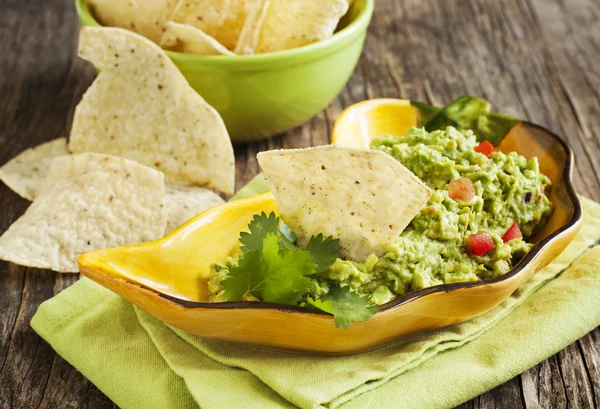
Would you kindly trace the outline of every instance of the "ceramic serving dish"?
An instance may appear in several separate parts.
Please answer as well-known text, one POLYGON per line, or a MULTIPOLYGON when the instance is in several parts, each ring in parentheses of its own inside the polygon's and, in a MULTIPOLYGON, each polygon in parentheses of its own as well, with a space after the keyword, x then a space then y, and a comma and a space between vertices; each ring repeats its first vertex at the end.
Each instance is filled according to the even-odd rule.
MULTIPOLYGON (((342 18, 334 35, 326 40, 293 49, 265 54, 238 56, 204 56, 168 51, 166 53, 186 78, 189 83, 223 118, 233 142, 256 141, 286 131, 308 120, 327 106, 340 92, 352 74, 362 50, 367 30, 374 9, 374 0, 354 0, 346 15, 342 18)), ((75 0, 78 16, 83 26, 100 26, 88 5, 87 0, 75 0)))
MULTIPOLYGON (((573 155, 569 147, 555 134, 535 124, 521 121, 503 138, 496 148, 504 152, 515 151, 528 158, 539 157, 540 170, 552 180, 550 199, 554 205, 554 212, 544 227, 531 241, 535 243, 531 251, 507 274, 484 281, 441 285, 413 292, 379 307, 379 311, 367 321, 354 323, 347 329, 335 327, 332 316, 309 311, 300 307, 253 302, 207 303, 207 284, 210 262, 223 260, 235 250, 238 244, 238 232, 245 228, 254 214, 278 210, 270 192, 231 202, 200 214, 166 237, 151 243, 87 253, 79 258, 80 270, 84 275, 106 287, 168 324, 197 335, 273 348, 325 355, 345 355, 369 350, 403 338, 466 321, 497 306, 533 275, 556 257, 574 237, 581 223, 581 208, 571 182, 573 155)), ((391 104, 379 104, 384 108, 378 113, 369 108, 351 109, 338 120, 334 134, 357 135, 357 140, 367 141, 376 136, 399 131, 397 123, 392 118, 416 108, 397 101, 391 104)))

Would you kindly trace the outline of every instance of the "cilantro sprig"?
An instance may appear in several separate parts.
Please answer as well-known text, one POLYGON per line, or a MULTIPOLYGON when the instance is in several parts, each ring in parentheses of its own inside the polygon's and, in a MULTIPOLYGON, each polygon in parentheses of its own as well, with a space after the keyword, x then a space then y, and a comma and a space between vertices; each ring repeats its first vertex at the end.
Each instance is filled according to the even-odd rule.
POLYGON ((280 219, 273 213, 267 216, 264 212, 254 216, 248 227, 248 232, 241 232, 240 237, 242 256, 238 261, 238 266, 230 269, 228 276, 222 283, 225 298, 232 301, 240 300, 249 295, 264 301, 269 302, 297 305, 301 299, 309 290, 311 282, 309 276, 315 274, 318 269, 328 268, 335 259, 338 247, 328 246, 328 250, 334 250, 335 254, 329 254, 327 260, 332 260, 327 266, 323 266, 323 256, 322 252, 317 253, 317 258, 313 257, 311 251, 299 248, 290 239, 295 239, 288 227, 284 228, 285 233, 280 232, 280 219))
POLYGON ((347 287, 343 287, 335 286, 326 294, 318 299, 307 298, 307 303, 318 309, 331 314, 335 315, 335 323, 336 327, 348 328, 352 321, 358 322, 366 320, 376 313, 377 309, 367 298, 356 293, 352 293, 348 291, 347 287))
POLYGON ((225 291, 225 297, 230 300, 240 300, 248 294, 264 301, 295 305, 308 290, 311 282, 307 276, 314 274, 316 267, 309 252, 296 248, 295 250, 280 247, 277 234, 267 233, 260 243, 254 243, 261 248, 249 250, 248 247, 238 262, 238 266, 230 269, 228 278, 222 282, 222 286, 225 291))
POLYGON ((314 277, 326 279, 330 266, 335 262, 339 248, 339 241, 330 237, 325 237, 321 234, 311 237, 305 248, 297 247, 294 233, 273 212, 267 216, 264 212, 254 216, 248 227, 248 232, 240 233, 241 255, 236 266, 230 268, 227 277, 221 284, 226 299, 230 301, 238 301, 251 296, 262 301, 292 305, 299 305, 304 301, 309 305, 320 310, 334 315, 336 326, 348 327, 352 321, 361 321, 367 319, 376 312, 374 305, 365 297, 349 292, 347 288, 333 285, 330 291, 318 299, 307 297, 314 277))
POLYGON ((256 250, 262 250, 263 246, 263 242, 267 235, 272 234, 277 235, 278 230, 279 220, 272 211, 268 217, 263 211, 260 216, 255 215, 248 227, 250 231, 240 233, 240 238, 239 240, 242 245, 240 249, 244 253, 256 250))
POLYGON ((315 271, 318 275, 322 276, 328 272, 330 266, 335 262, 339 248, 339 241, 330 237, 324 238, 323 234, 319 234, 316 236, 312 236, 304 249, 309 251, 313 258, 313 260, 317 266, 315 271))

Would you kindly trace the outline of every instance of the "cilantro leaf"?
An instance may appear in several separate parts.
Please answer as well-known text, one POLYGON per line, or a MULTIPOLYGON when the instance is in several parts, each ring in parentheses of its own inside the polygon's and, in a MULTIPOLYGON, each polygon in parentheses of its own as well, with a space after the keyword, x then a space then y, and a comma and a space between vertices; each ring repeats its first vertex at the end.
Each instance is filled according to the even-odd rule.
MULTIPOLYGON (((309 291, 312 283, 310 276, 316 273, 325 274, 336 259, 339 248, 339 242, 331 237, 324 238, 322 234, 311 238, 305 249, 300 248, 295 245, 296 238, 287 225, 279 220, 273 212, 268 216, 264 213, 254 216, 248 227, 249 231, 240 233, 241 255, 236 266, 230 268, 226 278, 221 283, 226 300, 235 301, 251 298, 268 302, 297 305, 309 291)), ((336 318, 343 305, 336 298, 313 301, 317 306, 325 302, 331 302, 336 318)), ((355 316, 344 313, 349 319, 340 323, 346 327, 355 316)), ((354 295, 346 294, 346 298, 352 300, 354 295)))
POLYGON ((293 249, 284 248, 280 249, 278 245, 278 240, 276 236, 268 235, 263 244, 263 261, 261 271, 264 278, 263 285, 258 295, 263 301, 295 305, 299 302, 302 296, 308 292, 311 281, 307 276, 315 273, 316 265, 312 263, 312 258, 310 253, 299 248, 293 249))
POLYGON ((242 245, 240 248, 243 253, 255 250, 262 250, 263 240, 268 234, 273 234, 277 235, 278 229, 279 219, 273 211, 268 216, 263 212, 259 215, 255 215, 248 226, 250 232, 244 232, 240 233, 240 242, 242 245))
POLYGON ((231 301, 243 300, 244 296, 251 295, 263 301, 295 305, 299 302, 302 296, 308 292, 311 281, 307 276, 315 273, 316 266, 313 262, 310 253, 298 248, 280 248, 277 234, 267 233, 260 245, 261 249, 246 251, 238 261, 238 266, 230 269, 228 276, 221 284, 225 298, 231 301))
POLYGON ((244 253, 242 257, 238 261, 238 266, 230 268, 228 275, 221 283, 224 293, 224 297, 230 301, 239 301, 243 299, 245 295, 249 293, 261 283, 262 279, 260 275, 255 273, 256 267, 261 265, 261 250, 252 250, 244 253))
POLYGON ((356 322, 363 321, 368 319, 377 312, 376 306, 371 303, 367 297, 363 297, 356 293, 352 293, 348 291, 347 287, 341 287, 337 286, 332 288, 329 292, 318 299, 314 300, 308 296, 307 303, 323 311, 334 315, 336 327, 348 328, 352 321, 356 322))
POLYGON ((330 266, 335 262, 339 248, 339 240, 331 237, 324 238, 323 234, 319 234, 319 235, 311 237, 305 249, 309 251, 312 256, 314 261, 317 266, 316 271, 317 274, 322 275, 328 272, 330 266))

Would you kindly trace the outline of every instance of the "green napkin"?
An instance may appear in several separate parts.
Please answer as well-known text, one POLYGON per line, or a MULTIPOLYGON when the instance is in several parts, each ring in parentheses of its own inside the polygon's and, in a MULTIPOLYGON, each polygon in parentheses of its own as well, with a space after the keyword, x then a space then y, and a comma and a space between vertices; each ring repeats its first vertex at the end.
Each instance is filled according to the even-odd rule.
POLYGON ((244 345, 201 338, 167 326, 108 291, 85 278, 42 305, 32 321, 32 326, 56 351, 77 368, 123 409, 156 407, 165 408, 285 408, 298 406, 305 408, 343 408, 452 407, 508 380, 563 348, 600 324, 600 249, 587 250, 600 239, 600 205, 583 198, 584 223, 577 237, 555 261, 537 274, 497 308, 471 321, 413 340, 361 355, 335 358, 311 357, 267 350, 244 345))

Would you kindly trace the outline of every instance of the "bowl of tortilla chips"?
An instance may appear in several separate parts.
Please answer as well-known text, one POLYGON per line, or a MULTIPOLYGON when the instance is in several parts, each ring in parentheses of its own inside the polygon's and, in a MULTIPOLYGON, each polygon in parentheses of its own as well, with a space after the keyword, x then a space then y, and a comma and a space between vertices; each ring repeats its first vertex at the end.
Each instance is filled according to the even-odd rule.
POLYGON ((113 0, 76 0, 77 11, 83 26, 116 26, 138 32, 162 46, 193 88, 222 116, 233 142, 243 142, 259 140, 284 132, 308 120, 328 105, 343 88, 355 68, 363 46, 367 28, 373 12, 374 0, 289 1, 278 3, 258 0, 230 2, 186 1, 157 0, 144 2, 144 9, 113 0))

